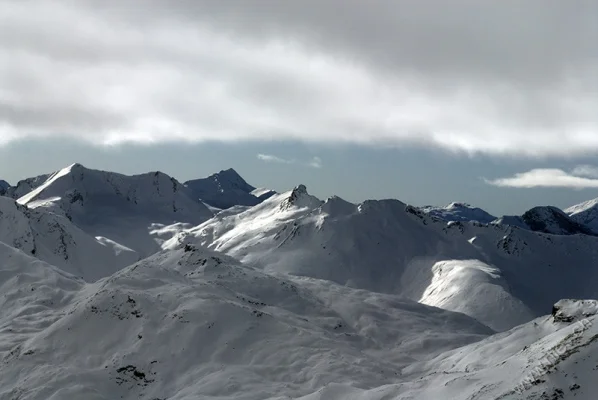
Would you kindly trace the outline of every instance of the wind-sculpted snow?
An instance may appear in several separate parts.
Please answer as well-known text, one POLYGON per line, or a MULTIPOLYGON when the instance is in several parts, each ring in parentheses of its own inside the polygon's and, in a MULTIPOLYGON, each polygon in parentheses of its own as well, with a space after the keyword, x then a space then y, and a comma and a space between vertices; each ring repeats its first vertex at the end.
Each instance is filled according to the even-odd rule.
POLYGON ((509 292, 508 283, 504 278, 500 270, 485 264, 478 260, 451 260, 436 263, 432 268, 433 276, 431 284, 429 285, 419 301, 424 304, 430 305, 453 311, 461 312, 475 318, 486 325, 498 331, 502 331, 526 322, 533 318, 533 314, 522 301, 517 299, 509 292), (464 301, 464 294, 477 301, 464 301))

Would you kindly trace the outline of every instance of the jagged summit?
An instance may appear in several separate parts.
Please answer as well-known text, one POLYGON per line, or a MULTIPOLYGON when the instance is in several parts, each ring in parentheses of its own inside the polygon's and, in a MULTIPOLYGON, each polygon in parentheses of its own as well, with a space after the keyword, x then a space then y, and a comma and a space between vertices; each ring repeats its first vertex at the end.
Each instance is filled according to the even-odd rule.
POLYGON ((292 194, 293 195, 295 195, 308 194, 306 185, 300 184, 293 189, 292 194))
POLYGON ((280 209, 283 211, 293 207, 304 208, 304 207, 313 208, 317 207, 323 203, 317 198, 309 194, 305 185, 301 184, 297 186, 285 196, 284 200, 280 204, 280 209))
POLYGON ((247 183, 234 169, 230 168, 204 178, 188 181, 183 184, 191 190, 195 198, 200 200, 209 205, 221 209, 225 209, 240 205, 243 206, 255 206, 276 193, 270 190, 258 189, 247 183))

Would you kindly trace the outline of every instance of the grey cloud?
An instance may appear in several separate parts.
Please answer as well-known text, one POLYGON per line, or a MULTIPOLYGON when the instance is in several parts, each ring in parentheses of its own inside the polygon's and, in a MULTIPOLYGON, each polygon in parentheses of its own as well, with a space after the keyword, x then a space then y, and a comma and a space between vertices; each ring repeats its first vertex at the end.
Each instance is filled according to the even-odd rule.
POLYGON ((598 188, 598 167, 585 165, 575 167, 570 173, 557 168, 535 169, 522 173, 518 173, 511 177, 495 179, 496 180, 485 180, 489 184, 501 187, 528 188, 535 188, 539 187, 552 188, 570 188, 575 189, 594 188, 598 188))
POLYGON ((432 1, 314 1, 288 2, 257 0, 215 1, 63 1, 51 2, 4 2, 0 22, 0 128, 0 135, 67 135, 103 143, 146 140, 219 140, 284 139, 390 145, 423 144, 458 151, 535 156, 598 153, 598 54, 594 48, 598 32, 598 2, 530 1, 526 2, 432 1))
POLYGON ((267 162, 277 163, 290 164, 294 163, 294 160, 285 159, 274 155, 266 154, 259 154, 258 153, 257 158, 262 161, 267 162))
MULTIPOLYGON (((256 156, 260 160, 268 163, 291 164, 297 164, 295 159, 288 159, 274 155, 270 154, 263 154, 261 153, 256 156)), ((304 162, 299 162, 298 164, 304 166, 319 169, 323 167, 322 161, 320 157, 314 156, 311 160, 304 162)))

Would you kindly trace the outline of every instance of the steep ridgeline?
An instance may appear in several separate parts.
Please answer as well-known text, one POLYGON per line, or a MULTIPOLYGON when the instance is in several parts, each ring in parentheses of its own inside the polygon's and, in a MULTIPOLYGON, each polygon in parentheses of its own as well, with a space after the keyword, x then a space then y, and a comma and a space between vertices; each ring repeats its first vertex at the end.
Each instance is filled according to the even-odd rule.
POLYGON ((419 302, 465 313, 496 330, 504 330, 543 314, 549 305, 564 297, 598 297, 598 237, 585 235, 561 236, 520 229, 512 226, 440 221, 415 208, 395 200, 369 201, 356 205, 334 196, 323 202, 308 194, 303 185, 290 192, 274 196, 259 205, 239 213, 218 216, 197 227, 184 232, 164 245, 173 247, 183 243, 193 243, 221 251, 271 273, 286 273, 329 280, 347 286, 387 293, 400 294, 419 302))
POLYGON ((521 228, 539 232, 549 233, 557 235, 574 235, 578 234, 593 235, 598 235, 590 226, 585 224, 585 219, 580 213, 577 217, 571 216, 556 207, 546 206, 539 206, 531 209, 521 216, 504 216, 491 223, 496 224, 511 225, 521 228))
POLYGON ((210 206, 220 209, 227 209, 236 206, 253 206, 258 204, 275 194, 275 192, 267 189, 257 189, 249 184, 233 169, 228 169, 212 175, 206 178, 187 181, 183 184, 191 190, 195 199, 199 199, 210 206))
POLYGON ((420 207, 422 211, 431 216, 447 221, 459 221, 463 222, 472 221, 476 221, 485 224, 491 223, 492 221, 496 220, 496 217, 488 213, 484 210, 465 203, 460 203, 454 202, 445 207, 429 206, 420 207))
POLYGON ((32 209, 42 208, 67 218, 80 228, 93 236, 100 236, 134 250, 145 256, 160 250, 160 242, 181 228, 181 224, 196 225, 210 218, 213 214, 206 206, 194 200, 190 191, 174 179, 160 172, 155 172, 132 176, 102 171, 88 169, 78 164, 75 164, 48 176, 42 184, 36 181, 34 189, 18 199, 18 202, 32 209))
POLYGON ((7 194, 7 192, 9 189, 11 187, 9 183, 3 180, 0 180, 0 196, 3 196, 7 194))
POLYGON ((52 174, 45 174, 25 179, 20 181, 14 186, 8 188, 5 195, 12 198, 17 199, 25 195, 45 183, 52 174))
POLYGON ((108 240, 94 237, 81 230, 65 217, 48 211, 43 208, 31 209, 17 203, 13 199, 6 197, 0 197, 0 241, 22 251, 27 254, 54 265, 87 281, 94 281, 103 277, 108 276, 122 268, 135 262, 140 258, 136 252, 108 240))
POLYGON ((594 199, 568 208, 564 211, 572 220, 580 224, 586 225, 595 232, 598 232, 598 199, 594 199))

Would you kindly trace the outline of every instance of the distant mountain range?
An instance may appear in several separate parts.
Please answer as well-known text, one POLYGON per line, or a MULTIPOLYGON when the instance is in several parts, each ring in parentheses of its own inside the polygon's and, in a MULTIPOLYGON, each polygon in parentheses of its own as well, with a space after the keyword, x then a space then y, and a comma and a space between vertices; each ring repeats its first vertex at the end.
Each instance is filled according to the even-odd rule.
POLYGON ((0 399, 139 399, 227 398, 250 399, 475 399, 593 399, 598 388, 594 378, 598 350, 598 288, 597 199, 563 210, 546 206, 535 207, 520 216, 495 217, 481 209, 457 202, 444 207, 415 207, 396 200, 369 200, 355 205, 336 196, 321 200, 300 184, 283 193, 253 187, 232 169, 183 183, 159 171, 133 176, 94 170, 75 164, 58 171, 19 181, 14 187, 0 183, 0 294, 0 399))

